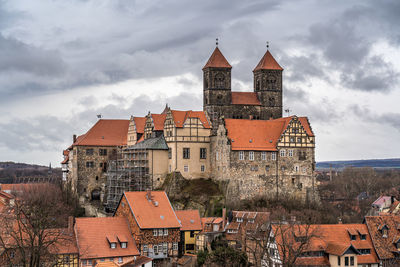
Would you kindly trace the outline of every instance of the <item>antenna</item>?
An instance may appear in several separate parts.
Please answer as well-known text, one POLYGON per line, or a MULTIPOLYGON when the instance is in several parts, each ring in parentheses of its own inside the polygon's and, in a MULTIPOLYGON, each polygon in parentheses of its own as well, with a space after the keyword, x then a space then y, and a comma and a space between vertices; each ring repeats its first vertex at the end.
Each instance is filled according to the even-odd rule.
POLYGON ((100 115, 99 113, 97 116, 98 119, 101 119, 102 117, 101 113, 100 115))
POLYGON ((290 112, 293 111, 289 109, 291 108, 288 108, 284 110, 285 112, 286 113, 287 113, 288 118, 290 116, 290 112))

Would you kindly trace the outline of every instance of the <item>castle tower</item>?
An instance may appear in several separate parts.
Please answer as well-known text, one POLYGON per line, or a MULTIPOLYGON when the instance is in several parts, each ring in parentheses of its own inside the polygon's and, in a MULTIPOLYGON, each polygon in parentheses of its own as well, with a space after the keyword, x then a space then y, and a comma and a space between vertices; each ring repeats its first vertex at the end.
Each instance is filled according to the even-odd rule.
POLYGON ((219 117, 223 114, 224 107, 231 105, 231 71, 232 67, 226 59, 221 52, 218 47, 216 47, 206 64, 203 68, 203 110, 208 112, 213 125, 214 130, 218 125, 218 121, 219 117))
POLYGON ((268 49, 267 51, 253 71, 254 77, 254 92, 256 92, 264 110, 263 114, 262 119, 277 118, 282 117, 282 75, 283 69, 277 62, 269 51, 268 49))

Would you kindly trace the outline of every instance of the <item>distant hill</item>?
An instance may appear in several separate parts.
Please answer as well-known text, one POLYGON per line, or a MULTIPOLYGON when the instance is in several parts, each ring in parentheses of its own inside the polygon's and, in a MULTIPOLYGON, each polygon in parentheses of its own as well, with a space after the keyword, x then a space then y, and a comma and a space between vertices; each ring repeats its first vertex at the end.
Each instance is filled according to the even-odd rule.
POLYGON ((378 159, 358 160, 336 161, 329 161, 317 162, 316 165, 317 169, 324 170, 322 169, 327 169, 331 168, 336 169, 342 169, 346 167, 371 167, 377 169, 399 169, 400 171, 400 158, 396 158, 392 159, 378 159))
POLYGON ((58 168, 54 169, 53 167, 50 172, 49 166, 43 166, 31 164, 21 163, 16 163, 11 161, 9 162, 0 162, 0 183, 6 183, 21 182, 25 178, 36 178, 34 179, 40 178, 45 179, 49 177, 61 177, 61 170, 58 168))

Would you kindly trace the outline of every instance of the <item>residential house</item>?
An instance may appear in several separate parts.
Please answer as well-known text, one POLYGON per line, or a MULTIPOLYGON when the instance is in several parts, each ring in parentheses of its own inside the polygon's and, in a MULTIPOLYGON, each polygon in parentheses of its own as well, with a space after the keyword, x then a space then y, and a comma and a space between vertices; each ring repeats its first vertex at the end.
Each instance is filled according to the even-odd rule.
POLYGON ((263 249, 266 247, 268 240, 267 236, 269 227, 270 213, 268 212, 260 212, 238 211, 233 211, 228 214, 228 223, 225 228, 225 235, 229 245, 246 252, 249 262, 258 266, 261 264, 261 260, 263 253, 263 249))
POLYGON ((364 218, 364 222, 368 228, 369 233, 371 238, 376 252, 378 256, 382 266, 400 266, 400 217, 395 215, 382 215, 380 216, 367 216, 364 218))
POLYGON ((196 240, 196 251, 202 250, 211 249, 211 242, 217 238, 217 237, 222 236, 224 232, 225 222, 224 217, 203 217, 201 219, 202 231, 197 235, 196 240))
POLYGON ((127 219, 134 239, 140 251, 141 255, 150 257, 158 261, 166 260, 170 257, 178 257, 178 244, 180 241, 180 231, 181 225, 167 196, 164 191, 151 191, 141 192, 137 191, 135 192, 125 192, 122 196, 119 204, 114 214, 114 217, 122 217, 127 219))
POLYGON ((118 266, 122 266, 127 263, 135 259, 140 253, 137 248, 135 241, 132 236, 127 218, 121 217, 99 217, 95 218, 77 218, 74 228, 78 246, 80 262, 80 266, 96 266, 97 263, 106 262, 112 262, 118 266))
POLYGON ((375 214, 373 215, 379 215, 380 212, 387 212, 390 208, 392 204, 396 201, 398 201, 392 196, 380 196, 379 198, 374 201, 371 205, 372 209, 373 210, 375 214))
POLYGON ((294 262, 296 266, 361 266, 379 267, 379 259, 375 251, 371 237, 365 224, 306 225, 294 224, 273 224, 270 233, 270 241, 266 251, 262 266, 282 266, 286 264, 294 262))
POLYGON ((182 226, 181 227, 180 254, 196 254, 196 238, 202 229, 201 220, 200 215, 198 210, 177 210, 175 212, 178 219, 182 226))

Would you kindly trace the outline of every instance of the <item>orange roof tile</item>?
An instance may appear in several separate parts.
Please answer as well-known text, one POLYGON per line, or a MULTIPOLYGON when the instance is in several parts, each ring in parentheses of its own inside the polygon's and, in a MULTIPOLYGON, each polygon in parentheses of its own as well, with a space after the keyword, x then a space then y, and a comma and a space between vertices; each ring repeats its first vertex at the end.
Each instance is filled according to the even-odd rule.
POLYGON ((226 59, 221 52, 218 47, 216 47, 206 64, 203 68, 203 70, 207 68, 232 68, 232 67, 226 59))
POLYGON ((201 220, 200 218, 199 211, 197 210, 178 210, 174 212, 176 213, 176 215, 182 226, 180 231, 187 231, 202 230, 201 220))
POLYGON ((138 256, 140 257, 136 257, 136 261, 135 259, 131 261, 124 265, 124 266, 129 267, 139 267, 147 263, 152 261, 152 258, 151 258, 144 256, 138 256))
MULTIPOLYGON (((353 229, 357 232, 363 232, 367 231, 367 226, 364 224, 322 224, 320 225, 312 225, 308 226, 304 225, 295 225, 291 226, 287 225, 271 225, 275 236, 277 244, 282 244, 282 236, 281 231, 284 231, 283 236, 285 236, 287 240, 294 239, 293 233, 299 236, 304 235, 313 236, 310 240, 305 251, 324 251, 336 255, 342 255, 346 250, 348 248, 352 246, 357 250, 362 249, 370 249, 370 254, 357 255, 359 265, 360 264, 375 263, 379 262, 378 256, 375 252, 370 234, 366 236, 366 240, 361 240, 359 235, 356 236, 356 240, 350 240, 350 236, 347 229, 353 229)), ((293 241, 289 241, 285 243, 292 246, 296 246, 297 242, 293 241)), ((277 245, 282 254, 281 246, 277 245)), ((315 266, 319 264, 311 264, 315 266)))
POLYGON ((232 99, 232 104, 243 105, 261 105, 261 104, 258 98, 257 93, 253 92, 233 92, 231 93, 232 99))
POLYGON ((151 191, 151 199, 149 200, 147 196, 148 192, 138 191, 133 192, 125 192, 124 195, 128 203, 136 221, 141 229, 166 228, 180 228, 181 226, 178 220, 170 202, 165 192, 163 191, 151 191))
POLYGON ((73 146, 117 146, 126 145, 127 141, 127 136, 129 124, 129 120, 112 120, 100 119, 85 135, 79 136, 73 146))
MULTIPOLYGON (((78 250, 75 233, 73 232, 69 232, 69 228, 64 228, 60 229, 49 229, 49 231, 55 231, 58 233, 53 233, 57 236, 57 241, 51 245, 50 249, 51 253, 58 254, 78 254, 78 250)), ((50 235, 52 234, 51 232, 50 235)))
POLYGON ((283 70, 283 69, 277 62, 269 51, 268 49, 267 51, 261 59, 260 61, 253 71, 253 72, 259 70, 283 70))
POLYGON ((151 116, 153 120, 154 126, 154 130, 157 131, 163 131, 164 127, 165 120, 166 118, 166 114, 151 114, 151 116))
POLYGON ((136 126, 136 132, 139 133, 144 133, 145 124, 146 120, 146 117, 134 117, 134 121, 136 126))
MULTIPOLYGON (((257 120, 235 119, 225 119, 225 126, 228 132, 228 137, 231 141, 232 150, 247 150, 270 151, 277 151, 277 144, 282 134, 287 128, 287 127, 294 116, 286 117, 273 120, 257 120)), ((306 132, 310 136, 314 136, 309 125, 306 117, 300 117, 299 120, 306 132)))
POLYGON ((189 118, 198 118, 201 122, 203 126, 203 127, 208 129, 211 128, 210 124, 204 111, 194 111, 188 110, 190 111, 185 111, 171 110, 172 115, 174 120, 175 126, 180 128, 184 126, 185 121, 189 118))
POLYGON ((135 256, 140 254, 132 237, 128 224, 127 219, 123 217, 104 217, 102 218, 99 217, 95 218, 76 218, 75 229, 80 256, 83 259, 91 259, 109 257, 114 257, 135 256), (127 248, 121 248, 121 245, 118 243, 115 249, 111 249, 110 245, 107 239, 107 236, 112 236, 117 237, 118 235, 122 235, 128 238, 127 248))

